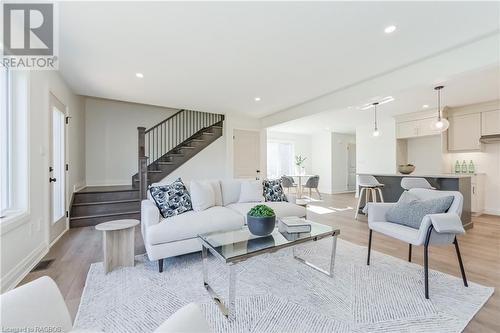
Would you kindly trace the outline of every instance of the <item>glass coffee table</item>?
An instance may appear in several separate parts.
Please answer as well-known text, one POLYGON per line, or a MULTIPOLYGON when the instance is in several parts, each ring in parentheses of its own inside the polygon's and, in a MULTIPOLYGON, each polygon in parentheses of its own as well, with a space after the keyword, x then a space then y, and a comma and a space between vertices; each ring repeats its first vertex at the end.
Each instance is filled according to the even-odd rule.
POLYGON ((202 255, 203 275, 204 285, 207 290, 214 301, 219 307, 223 314, 229 319, 234 319, 235 313, 236 278, 235 269, 235 265, 248 259, 262 254, 271 253, 288 247, 292 247, 293 257, 300 262, 328 276, 333 276, 337 236, 341 233, 338 228, 308 221, 311 225, 311 232, 307 233, 290 233, 280 232, 276 227, 271 235, 265 236, 256 236, 250 233, 246 226, 239 230, 223 232, 215 232, 204 234, 198 236, 202 244, 202 255), (332 237, 332 249, 330 257, 330 266, 327 271, 297 256, 295 246, 301 244, 322 239, 328 237, 332 237), (208 253, 209 251, 219 260, 226 264, 228 268, 229 282, 228 302, 224 302, 211 287, 208 282, 208 253))

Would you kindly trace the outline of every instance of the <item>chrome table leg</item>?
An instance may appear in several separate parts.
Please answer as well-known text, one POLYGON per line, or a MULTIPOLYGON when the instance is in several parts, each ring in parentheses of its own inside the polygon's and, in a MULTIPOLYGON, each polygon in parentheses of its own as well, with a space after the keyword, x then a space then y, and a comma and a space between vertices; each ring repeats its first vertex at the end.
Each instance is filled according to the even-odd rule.
POLYGON ((334 266, 335 262, 336 249, 337 239, 337 235, 333 235, 335 236, 332 236, 332 247, 330 261, 330 266, 328 271, 321 268, 303 259, 296 255, 295 245, 292 249, 294 259, 295 259, 304 264, 330 277, 333 277, 334 266))
POLYGON ((236 285, 236 281, 235 264, 228 264, 229 284, 228 301, 226 306, 224 302, 208 283, 208 269, 207 265, 208 261, 208 249, 202 244, 202 252, 203 280, 205 289, 206 289, 223 314, 229 320, 235 319, 235 303, 236 285))

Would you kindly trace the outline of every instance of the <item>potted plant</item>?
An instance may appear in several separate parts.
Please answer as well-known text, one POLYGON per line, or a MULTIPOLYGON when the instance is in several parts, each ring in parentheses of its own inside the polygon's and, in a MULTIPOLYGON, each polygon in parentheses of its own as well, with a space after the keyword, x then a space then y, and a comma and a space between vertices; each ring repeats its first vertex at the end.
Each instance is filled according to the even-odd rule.
POLYGON ((307 158, 300 155, 296 156, 295 157, 295 163, 297 167, 298 170, 296 171, 300 174, 304 174, 305 173, 305 169, 303 165, 303 164, 307 158))
POLYGON ((264 236, 268 235, 272 233, 275 227, 276 216, 274 211, 267 205, 260 204, 253 207, 247 214, 247 224, 249 229, 252 234, 260 236, 264 236))

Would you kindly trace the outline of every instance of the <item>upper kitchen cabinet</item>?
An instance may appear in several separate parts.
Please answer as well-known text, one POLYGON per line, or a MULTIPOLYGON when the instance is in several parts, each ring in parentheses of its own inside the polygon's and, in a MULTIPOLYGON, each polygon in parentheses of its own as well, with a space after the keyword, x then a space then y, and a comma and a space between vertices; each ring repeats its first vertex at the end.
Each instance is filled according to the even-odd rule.
POLYGON ((500 134, 500 100, 492 101, 452 108, 448 110, 450 124, 447 135, 448 147, 448 151, 480 151, 484 147, 480 140, 482 136, 500 134))
POLYGON ((481 113, 473 113, 471 114, 454 115, 448 118, 450 125, 448 131, 448 151, 476 151, 481 150, 481 144, 479 140, 481 136, 481 113))
POLYGON ((492 111, 488 111, 482 112, 481 117, 481 121, 482 125, 481 132, 482 135, 491 135, 500 134, 500 110, 494 110, 492 111))
POLYGON ((397 139, 405 139, 440 134, 440 132, 432 129, 431 126, 436 119, 434 112, 430 111, 421 111, 423 112, 411 113, 407 114, 399 115, 395 117, 396 121, 396 135, 397 139))

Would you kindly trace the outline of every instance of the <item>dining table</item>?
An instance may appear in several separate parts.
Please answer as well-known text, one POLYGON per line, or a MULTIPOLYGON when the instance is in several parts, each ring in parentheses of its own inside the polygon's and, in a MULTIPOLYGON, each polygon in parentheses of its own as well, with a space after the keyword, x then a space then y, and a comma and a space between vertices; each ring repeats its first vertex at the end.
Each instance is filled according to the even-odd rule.
POLYGON ((293 174, 289 175, 286 176, 294 178, 298 178, 297 198, 302 198, 302 190, 303 178, 306 178, 306 183, 307 181, 307 179, 313 176, 315 176, 311 174, 293 174))

